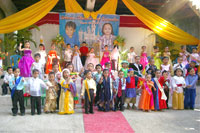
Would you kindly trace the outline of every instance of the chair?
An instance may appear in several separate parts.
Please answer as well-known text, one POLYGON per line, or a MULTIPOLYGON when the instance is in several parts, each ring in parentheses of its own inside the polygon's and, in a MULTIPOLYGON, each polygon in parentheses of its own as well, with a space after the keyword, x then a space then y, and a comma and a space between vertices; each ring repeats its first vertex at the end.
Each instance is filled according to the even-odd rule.
POLYGON ((24 96, 24 100, 26 107, 28 104, 28 99, 30 99, 30 94, 25 91, 25 88, 23 88, 24 96))
POLYGON ((45 103, 46 93, 46 89, 42 89, 41 87, 41 95, 42 105, 46 104, 45 103))
POLYGON ((18 62, 21 58, 21 56, 19 55, 14 55, 10 56, 10 63, 12 68, 17 68, 18 66, 18 62))

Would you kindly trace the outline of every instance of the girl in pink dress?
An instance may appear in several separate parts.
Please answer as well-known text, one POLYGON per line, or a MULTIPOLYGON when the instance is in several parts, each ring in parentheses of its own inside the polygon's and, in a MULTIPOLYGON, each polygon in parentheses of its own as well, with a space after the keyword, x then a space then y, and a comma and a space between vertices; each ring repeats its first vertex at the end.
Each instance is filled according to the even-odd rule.
POLYGON ((104 48, 105 50, 102 57, 100 64, 101 64, 104 69, 105 67, 105 63, 108 62, 110 63, 110 52, 108 50, 108 46, 106 44, 104 48))
POLYGON ((182 47, 181 45, 181 53, 179 53, 179 56, 183 58, 183 62, 182 62, 184 65, 185 67, 188 63, 188 59, 186 58, 188 58, 190 54, 187 52, 186 48, 187 47, 183 45, 182 47))
POLYGON ((141 47, 142 49, 140 60, 140 64, 144 65, 143 66, 143 70, 145 68, 148 63, 147 54, 146 50, 146 46, 143 46, 141 47))
POLYGON ((87 58, 85 64, 85 69, 87 69, 87 65, 90 63, 92 63, 95 67, 97 64, 97 62, 96 57, 94 52, 94 48, 91 48, 88 54, 87 53, 87 58))

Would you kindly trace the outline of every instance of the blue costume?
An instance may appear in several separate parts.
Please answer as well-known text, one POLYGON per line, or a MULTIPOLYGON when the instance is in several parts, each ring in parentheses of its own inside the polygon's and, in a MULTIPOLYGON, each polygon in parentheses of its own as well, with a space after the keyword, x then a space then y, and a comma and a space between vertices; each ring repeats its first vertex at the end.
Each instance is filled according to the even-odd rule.
POLYGON ((112 93, 112 87, 111 82, 112 84, 112 80, 109 76, 106 81, 104 77, 102 84, 100 85, 102 85, 100 93, 100 97, 101 103, 102 101, 105 105, 105 111, 109 111, 110 109, 110 103, 111 103, 113 98, 112 93))
POLYGON ((191 108, 189 109, 194 109, 195 105, 196 89, 196 85, 198 78, 198 76, 196 75, 188 75, 185 80, 186 80, 186 86, 191 85, 191 86, 190 88, 186 88, 185 95, 184 104, 184 108, 186 109, 191 108))

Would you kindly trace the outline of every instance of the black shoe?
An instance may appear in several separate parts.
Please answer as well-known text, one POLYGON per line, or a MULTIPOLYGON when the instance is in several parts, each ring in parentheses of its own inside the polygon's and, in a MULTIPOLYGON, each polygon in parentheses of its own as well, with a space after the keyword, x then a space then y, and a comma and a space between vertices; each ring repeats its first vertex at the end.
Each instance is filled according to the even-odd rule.
POLYGON ((39 115, 41 115, 41 113, 36 113, 39 115))
POLYGON ((85 112, 85 114, 89 114, 89 112, 85 112))
POLYGON ((120 109, 121 112, 125 111, 123 110, 125 109, 120 109))
POLYGON ((13 114, 13 116, 17 116, 17 114, 13 114))
POLYGON ((21 116, 25 116, 25 113, 21 113, 21 116))
POLYGON ((31 113, 32 116, 36 114, 35 113, 31 113))
POLYGON ((187 110, 190 108, 188 107, 183 108, 187 110))
POLYGON ((92 114, 94 114, 94 112, 92 111, 89 112, 92 114))

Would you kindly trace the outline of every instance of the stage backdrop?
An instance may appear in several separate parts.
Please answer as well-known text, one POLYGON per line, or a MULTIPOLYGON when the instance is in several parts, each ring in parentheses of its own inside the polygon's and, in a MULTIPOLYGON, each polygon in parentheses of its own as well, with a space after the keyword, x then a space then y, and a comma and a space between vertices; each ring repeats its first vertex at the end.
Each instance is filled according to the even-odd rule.
POLYGON ((103 51, 105 45, 109 45, 109 50, 112 50, 113 46, 113 42, 119 31, 119 18, 121 18, 117 15, 98 15, 97 19, 95 21, 91 18, 84 18, 83 14, 67 13, 60 13, 59 17, 60 29, 60 33, 64 38, 65 43, 67 44, 67 43, 71 44, 71 47, 74 47, 75 44, 79 46, 84 40, 88 45, 88 47, 94 47, 96 52, 97 56, 99 56, 100 47, 103 51))

